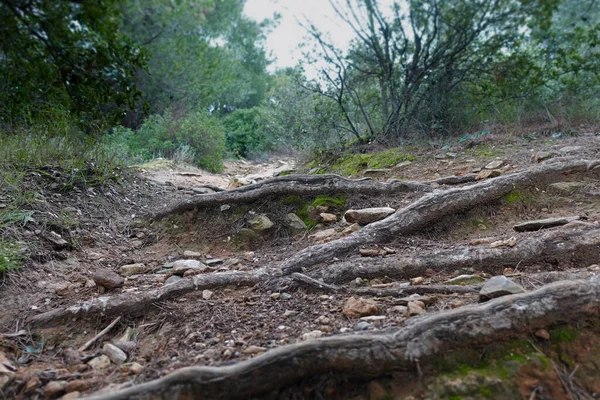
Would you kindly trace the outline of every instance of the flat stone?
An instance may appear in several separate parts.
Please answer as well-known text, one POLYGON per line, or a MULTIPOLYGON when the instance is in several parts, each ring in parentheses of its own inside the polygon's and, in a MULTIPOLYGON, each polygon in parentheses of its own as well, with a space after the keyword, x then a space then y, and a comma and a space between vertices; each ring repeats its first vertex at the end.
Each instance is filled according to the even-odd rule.
POLYGON ((363 176, 368 177, 380 177, 388 175, 393 170, 389 169, 368 169, 363 172, 363 176))
POLYGON ((408 315, 409 316, 426 314, 426 312, 422 306, 422 302, 420 305, 418 302, 414 301, 409 301, 407 305, 408 315))
POLYGON ((410 161, 404 161, 397 164, 391 169, 396 170, 402 169, 412 164, 412 162, 410 161))
POLYGON ((136 362, 135 362, 128 366, 128 372, 134 375, 137 375, 142 373, 144 369, 144 367, 140 364, 136 362))
POLYGON ((580 151, 584 148, 581 146, 566 146, 561 148, 558 151, 561 153, 570 153, 580 151))
POLYGON ((109 357, 105 355, 101 355, 101 356, 96 357, 86 363, 93 369, 96 370, 101 370, 110 367, 111 363, 109 357))
POLYGON ((265 231, 273 227, 274 223, 265 215, 257 215, 257 216, 250 220, 249 222, 253 229, 260 232, 265 231))
POLYGON ((124 265, 119 268, 119 273, 123 276, 129 276, 137 274, 144 273, 148 271, 148 267, 145 264, 141 263, 136 263, 134 264, 130 264, 124 265))
POLYGON ((495 170, 493 169, 498 169, 504 166, 505 165, 505 161, 501 160, 494 160, 486 165, 485 168, 486 169, 495 170))
POLYGON ((199 252, 187 250, 185 252, 184 250, 183 256, 187 258, 192 258, 192 259, 196 258, 200 258, 203 257, 203 254, 199 252))
POLYGON ((172 270, 175 275, 183 275, 186 271, 191 270, 202 272, 209 270, 209 267, 197 260, 189 259, 191 260, 178 260, 172 263, 172 270))
POLYGON ((502 296, 516 294, 525 292, 524 288, 514 282, 503 275, 499 275, 491 278, 485 283, 480 292, 480 301, 485 301, 502 296))
POLYGON ((575 221, 581 218, 578 216, 569 216, 567 217, 560 217, 544 219, 528 221, 516 225, 512 228, 518 232, 532 231, 536 231, 541 229, 545 229, 553 227, 565 225, 570 222, 575 221))
POLYGON ((52 231, 50 231, 44 236, 51 244, 54 250, 55 250, 59 251, 64 249, 68 249, 72 247, 70 243, 64 239, 58 234, 52 231))
POLYGON ((266 348, 254 345, 250 345, 245 349, 243 351, 244 354, 257 354, 262 353, 266 351, 266 348))
POLYGON ((333 223, 337 222, 337 217, 335 214, 327 213, 321 213, 320 216, 321 220, 325 223, 333 223))
POLYGON ((357 223, 362 226, 366 225, 373 222, 381 220, 387 217, 395 212, 396 210, 392 208, 388 207, 379 207, 375 208, 368 208, 356 210, 352 209, 349 210, 343 215, 347 222, 352 223, 357 223))
POLYGON ((557 182, 549 185, 548 186, 548 190, 551 191, 559 193, 571 193, 586 185, 586 183, 582 182, 557 182))
POLYGON ((110 360, 117 365, 123 364, 127 359, 127 354, 122 350, 118 347, 112 344, 108 343, 103 346, 103 351, 110 360))
POLYGON ((179 281, 184 278, 177 275, 173 275, 166 280, 164 284, 165 286, 168 285, 175 283, 179 281))
POLYGON ((533 156, 533 160, 538 163, 550 159, 554 157, 554 154, 549 152, 538 152, 533 156))
POLYGON ((311 340, 317 339, 323 336, 323 332, 319 330, 316 330, 302 334, 302 340, 306 341, 311 340))
POLYGON ((485 281, 485 279, 478 275, 472 274, 465 274, 454 277, 448 280, 447 283, 455 285, 480 283, 484 281, 485 281))
POLYGON ((377 304, 374 300, 361 298, 350 297, 344 304, 342 312, 344 315, 353 318, 359 318, 365 316, 373 315, 378 312, 378 308, 377 304))
POLYGON ((502 171, 496 169, 492 170, 488 169, 482 169, 476 176, 476 180, 482 180, 497 177, 502 175, 502 171))
POLYGON ((90 384, 91 383, 85 380, 78 379, 78 380, 69 381, 66 386, 65 389, 67 393, 76 392, 82 392, 88 390, 90 384))
POLYGON ((360 320, 370 322, 377 321, 381 321, 386 319, 388 317, 381 315, 371 315, 373 316, 369 316, 361 317, 360 320))
POLYGON ((107 289, 114 289, 120 287, 124 284, 124 278, 115 272, 114 271, 102 268, 97 268, 92 278, 97 285, 100 285, 107 289))
POLYGON ((67 381, 51 381, 45 386, 44 391, 44 395, 48 397, 49 398, 53 398, 65 392, 67 384, 67 381))
POLYGON ((360 331, 367 330, 372 327, 373 327, 373 324, 369 322, 365 321, 360 321, 354 326, 354 330, 356 331, 360 331))
POLYGON ((459 155, 457 153, 453 152, 449 152, 445 153, 446 157, 451 158, 455 158, 459 155))
POLYGON ((215 293, 209 290, 203 290, 202 293, 202 298, 205 300, 210 300, 214 294, 215 293))
POLYGON ((549 332, 545 329, 539 329, 533 334, 537 337, 544 340, 550 340, 550 336, 549 332))
POLYGON ((285 217, 285 221, 287 225, 288 226, 294 230, 301 231, 303 231, 307 229, 307 227, 304 221, 294 213, 288 213, 285 217))
POLYGON ((359 231, 361 228, 359 224, 357 223, 355 223, 347 227, 342 231, 342 235, 348 235, 355 232, 359 231))
POLYGON ((316 241, 325 240, 329 240, 334 238, 338 236, 338 234, 335 229, 336 228, 331 228, 325 230, 319 231, 309 235, 309 239, 318 240, 316 241))
POLYGON ((73 391, 73 392, 68 393, 61 397, 60 400, 73 400, 77 399, 81 397, 81 392, 77 391, 73 391))
POLYGON ((415 277, 410 279, 410 284, 414 286, 415 285, 421 285, 424 283, 425 279, 424 277, 415 277))

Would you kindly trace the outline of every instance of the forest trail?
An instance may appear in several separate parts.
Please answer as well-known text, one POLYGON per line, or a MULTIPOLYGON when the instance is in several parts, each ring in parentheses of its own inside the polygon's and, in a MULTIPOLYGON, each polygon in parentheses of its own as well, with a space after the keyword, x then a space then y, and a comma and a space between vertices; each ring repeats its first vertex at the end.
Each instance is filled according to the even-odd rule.
POLYGON ((136 173, 122 176, 121 184, 59 194, 43 183, 44 176, 32 176, 30 184, 46 199, 35 206, 33 220, 14 228, 29 245, 32 259, 24 269, 6 276, 0 296, 4 311, 0 318, 0 386, 6 398, 182 398, 380 399, 589 398, 600 391, 600 344, 597 317, 600 310, 600 206, 600 137, 591 131, 580 135, 475 138, 440 147, 412 148, 413 161, 360 172, 349 179, 333 175, 273 175, 296 168, 288 159, 262 163, 231 162, 220 175, 189 168, 141 167, 136 173), (198 194, 198 187, 226 189, 236 177, 246 185, 234 189, 198 194), (378 211, 348 212, 377 207, 378 211))

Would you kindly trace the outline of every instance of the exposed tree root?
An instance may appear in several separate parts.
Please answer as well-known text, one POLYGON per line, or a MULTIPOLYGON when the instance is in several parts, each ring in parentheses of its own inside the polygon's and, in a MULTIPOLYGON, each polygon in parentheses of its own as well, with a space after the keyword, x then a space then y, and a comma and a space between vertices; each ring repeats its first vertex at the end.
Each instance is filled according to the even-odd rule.
POLYGON ((544 186, 551 183, 563 180, 570 175, 579 175, 590 173, 592 169, 600 164, 600 160, 593 161, 579 160, 570 160, 561 162, 540 165, 521 172, 495 178, 471 185, 429 193, 405 208, 400 209, 390 216, 380 221, 368 225, 359 231, 345 237, 323 244, 311 246, 299 252, 281 265, 284 274, 299 272, 304 268, 331 260, 334 257, 339 256, 361 245, 377 243, 382 243, 395 236, 411 233, 439 221, 442 217, 499 199, 516 189, 531 186, 544 186))
POLYGON ((465 346, 478 346, 533 332, 538 329, 564 323, 585 321, 597 317, 600 310, 600 279, 594 278, 590 280, 560 282, 548 285, 536 291, 496 299, 489 302, 410 319, 403 327, 393 332, 356 335, 345 335, 315 340, 274 349, 260 356, 233 365, 218 367, 190 367, 179 370, 163 378, 117 392, 91 398, 108 400, 131 399, 217 398, 222 399, 245 398, 274 391, 295 381, 325 373, 341 373, 356 378, 373 377, 399 370, 414 371, 420 363, 441 353, 465 346))
POLYGON ((34 326, 47 326, 59 324, 70 318, 77 317, 85 318, 85 317, 99 314, 110 316, 129 315, 133 316, 140 315, 147 311, 154 303, 178 297, 197 290, 209 289, 228 286, 249 286, 265 281, 269 275, 260 270, 252 273, 240 272, 212 273, 193 276, 159 288, 137 293, 124 293, 116 295, 101 296, 79 305, 52 310, 32 317, 30 323, 34 326))
POLYGON ((488 244, 458 247, 454 249, 429 250, 424 254, 420 253, 413 256, 391 255, 381 258, 362 258, 358 261, 353 260, 334 263, 319 272, 323 281, 329 283, 337 283, 346 282, 359 277, 368 279, 386 277, 394 279, 406 279, 423 275, 428 268, 437 271, 446 271, 464 268, 474 268, 478 270, 495 269, 502 267, 514 267, 533 264, 542 265, 586 267, 594 263, 600 263, 600 226, 592 225, 587 228, 573 229, 557 229, 532 233, 528 236, 519 236, 515 247, 492 247, 488 244))
POLYGON ((333 174, 325 175, 289 175, 272 179, 227 191, 194 196, 166 209, 160 211, 153 215, 152 219, 158 219, 197 208, 213 206, 226 203, 231 204, 246 203, 251 202, 271 196, 311 195, 317 195, 331 193, 357 193, 376 195, 402 193, 416 191, 429 191, 433 189, 426 183, 393 181, 388 183, 376 181, 369 178, 357 180, 348 179, 333 174))

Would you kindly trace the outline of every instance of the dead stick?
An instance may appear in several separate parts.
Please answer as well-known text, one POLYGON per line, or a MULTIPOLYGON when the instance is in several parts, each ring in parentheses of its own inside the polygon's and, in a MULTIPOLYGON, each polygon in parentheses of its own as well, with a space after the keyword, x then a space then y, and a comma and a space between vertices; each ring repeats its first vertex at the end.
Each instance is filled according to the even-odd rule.
POLYGON ((106 334, 120 321, 121 317, 122 316, 120 316, 116 318, 104 329, 78 349, 79 352, 82 352, 86 350, 99 339, 106 334))

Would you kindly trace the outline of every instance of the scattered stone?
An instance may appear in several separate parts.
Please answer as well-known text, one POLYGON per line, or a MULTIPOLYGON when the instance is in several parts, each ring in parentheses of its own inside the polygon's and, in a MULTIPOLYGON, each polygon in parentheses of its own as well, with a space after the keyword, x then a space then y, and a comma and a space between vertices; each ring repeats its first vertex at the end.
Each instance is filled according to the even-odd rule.
POLYGON ((87 279, 84 285, 85 288, 91 288, 96 287, 96 284, 94 280, 92 279, 87 279))
POLYGON ((257 354, 262 353, 267 350, 266 349, 266 348, 254 345, 250 345, 245 349, 243 351, 244 354, 257 354))
POLYGON ((209 290, 203 290, 202 293, 202 298, 205 300, 210 300, 214 294, 215 293, 209 290))
POLYGON ((381 220, 387 217, 395 212, 396 210, 392 208, 388 207, 378 207, 376 208, 368 208, 357 210, 349 209, 344 215, 344 217, 348 223, 357 223, 362 226, 366 225, 373 222, 381 220))
POLYGON ((479 275, 473 274, 463 274, 447 280, 447 283, 454 285, 460 285, 473 284, 480 283, 485 281, 485 279, 479 275))
POLYGON ((367 257, 371 257, 384 256, 388 254, 387 250, 382 249, 378 248, 376 249, 359 249, 359 252, 361 256, 367 257))
POLYGON ((363 172, 363 176, 368 177, 381 177, 385 176, 391 172, 391 169, 368 169, 363 172))
POLYGON ((288 293, 284 292, 282 293, 281 293, 279 298, 282 300, 288 300, 292 298, 292 295, 288 293))
POLYGON ((265 215, 261 214, 262 215, 258 215, 249 221, 249 222, 253 229, 260 232, 265 231, 273 227, 274 223, 265 215))
POLYGON ((394 306, 389 308, 387 312, 391 314, 400 314, 401 316, 405 316, 408 314, 408 310, 407 306, 399 305, 398 306, 394 306))
POLYGON ((578 216, 571 216, 567 217, 562 217, 552 218, 537 220, 527 221, 516 225, 512 228, 518 232, 532 231, 536 231, 542 229, 565 225, 570 222, 578 220, 581 218, 578 216))
POLYGON ((269 296, 274 300, 278 300, 279 299, 281 294, 277 292, 273 293, 269 296))
POLYGON ((45 386, 44 391, 44 395, 49 398, 53 398, 65 392, 66 387, 68 382, 64 381, 51 381, 45 386))
POLYGON ((554 155, 553 153, 547 152, 537 152, 533 157, 533 161, 539 163, 546 160, 551 159, 554 155))
POLYGON ((367 330, 372 327, 373 327, 373 324, 365 321, 361 321, 356 324, 355 323, 354 330, 356 331, 360 331, 367 330))
POLYGON ((407 305, 408 315, 409 316, 426 314, 426 312, 422 306, 420 306, 424 303, 419 304, 419 302, 413 301, 409 301, 407 305))
POLYGON ((366 279, 364 279, 362 278, 358 277, 353 281, 354 285, 361 287, 359 286, 367 286, 369 283, 370 282, 366 279))
POLYGON ((323 315, 321 315, 314 321, 315 323, 325 325, 329 325, 331 322, 331 320, 327 317, 323 315))
POLYGON ((256 182, 255 180, 249 179, 242 177, 234 177, 230 182, 228 186, 228 189, 234 189, 239 187, 246 186, 251 184, 255 184, 256 182))
POLYGON ((505 165, 505 161, 501 160, 496 160, 489 163, 485 166, 485 169, 492 170, 498 169, 504 166, 505 165))
POLYGON ((141 374, 143 372, 144 368, 142 365, 136 362, 133 362, 133 363, 127 366, 127 369, 130 374, 137 375, 141 374))
POLYGON ((486 169, 484 169, 477 173, 475 180, 483 180, 485 179, 497 177, 502 175, 502 171, 496 169, 492 170, 486 169))
POLYGON ((580 151, 584 148, 581 146, 566 146, 561 148, 558 151, 561 153, 570 153, 580 151))
POLYGON ((209 267, 197 260, 179 260, 175 261, 172 265, 172 270, 173 274, 178 275, 182 275, 189 270, 193 270, 199 272, 204 272, 210 269, 209 267))
POLYGON ((302 231, 307 229, 307 227, 304 221, 294 213, 288 213, 285 217, 286 224, 291 228, 298 231, 302 231))
POLYGON ((410 280, 410 284, 414 286, 418 285, 422 285, 425 281, 425 278, 423 277, 416 277, 411 279, 410 280))
POLYGON ((137 345, 135 341, 127 340, 119 340, 114 343, 115 346, 127 353, 130 353, 136 349, 137 345))
POLYGON ((146 267, 146 265, 142 263, 137 263, 133 264, 130 264, 121 266, 119 270, 120 274, 123 276, 129 276, 137 274, 144 273, 148 271, 148 267, 146 267))
POLYGON ((205 260, 205 264, 210 267, 214 266, 215 265, 221 264, 225 261, 223 259, 215 258, 210 258, 212 259, 207 259, 205 260))
POLYGON ((582 182, 556 182, 548 185, 548 190, 554 192, 562 194, 566 194, 565 193, 569 194, 577 190, 586 185, 586 183, 582 182))
MULTIPOLYGON (((330 296, 326 295, 321 295, 320 297, 319 295, 319 300, 323 302, 326 301, 330 300, 330 296)), ((588 267, 588 268, 592 268, 590 267, 592 266, 588 267)))
POLYGON ((118 347, 110 343, 106 343, 103 347, 103 351, 110 360, 117 365, 121 365, 123 363, 127 360, 127 354, 122 350, 118 347))
POLYGON ((491 248, 502 247, 502 246, 513 247, 517 244, 518 240, 516 237, 511 237, 511 238, 503 240, 496 241, 491 243, 490 246, 491 248))
POLYGON ((446 158, 445 154, 439 153, 434 156, 435 159, 442 160, 446 158))
POLYGON ((243 253, 243 258, 247 261, 254 261, 255 255, 256 254, 252 251, 248 251, 243 253))
POLYGON ((370 322, 377 321, 381 321, 386 319, 386 316, 380 315, 372 315, 374 316, 369 316, 361 317, 360 320, 370 322))
POLYGON ((81 357, 80 352, 72 348, 66 348, 63 352, 64 360, 65 358, 65 363, 70 366, 77 365, 81 363, 81 357))
POLYGON ((309 239, 311 239, 319 241, 324 241, 331 240, 336 237, 338 236, 338 234, 335 229, 336 228, 331 228, 325 230, 319 231, 309 235, 309 239))
POLYGON ((348 235, 355 232, 359 231, 361 227, 360 226, 358 223, 353 223, 353 224, 347 227, 342 231, 342 235, 348 235))
POLYGON ((313 331, 305 333, 302 336, 302 340, 306 341, 311 340, 317 339, 323 336, 323 332, 319 330, 313 330, 313 331))
POLYGON ((404 168, 407 166, 411 165, 413 163, 410 161, 404 161, 397 164, 393 167, 393 170, 396 170, 404 168))
POLYGON ((72 247, 70 243, 64 239, 63 240, 62 236, 55 232, 51 231, 44 236, 44 238, 50 242, 54 250, 59 251, 65 249, 71 248, 72 247))
POLYGON ((336 223, 337 221, 337 217, 335 214, 325 213, 321 213, 320 216, 321 220, 325 223, 336 223))
POLYGON ((81 394, 82 393, 78 391, 74 391, 69 393, 68 393, 61 397, 60 400, 74 400, 80 398, 81 394))
POLYGON ((514 294, 521 293, 525 292, 524 288, 514 282, 503 275, 499 275, 491 278, 485 283, 480 292, 480 301, 485 301, 502 296, 514 294))
POLYGON ((361 298, 350 297, 344 304, 342 313, 346 316, 353 318, 357 318, 365 316, 377 314, 378 310, 377 304, 374 300, 361 298))
POLYGON ((198 187, 196 188, 192 188, 191 190, 196 194, 202 194, 200 195, 207 194, 211 194, 215 193, 215 191, 207 187, 198 187))
POLYGON ((97 268, 92 278, 97 285, 100 285, 107 289, 114 289, 120 287, 124 284, 124 278, 115 272, 114 271, 102 268, 97 268))
POLYGON ((461 307, 467 304, 464 301, 460 300, 455 300, 451 302, 450 305, 451 308, 456 308, 461 307))
POLYGON ((457 153, 453 152, 446 152, 445 154, 447 158, 455 158, 459 155, 457 153))
POLYGON ((72 380, 74 381, 69 381, 66 385, 65 390, 67 393, 76 392, 82 392, 86 391, 89 387, 90 386, 88 381, 82 380, 72 380))
POLYGON ((550 340, 550 335, 548 331, 544 329, 539 329, 533 334, 537 337, 544 340, 550 340))
POLYGON ((164 284, 165 286, 168 285, 175 283, 181 280, 183 278, 177 275, 173 275, 166 280, 164 284))
POLYGON ((222 212, 226 211, 232 208, 231 207, 231 206, 227 204, 223 204, 222 206, 221 204, 220 211, 222 212))
POLYGON ((184 251, 183 255, 185 258, 189 258, 193 259, 195 258, 199 258, 203 257, 202 253, 194 251, 187 250, 185 251, 184 251))

